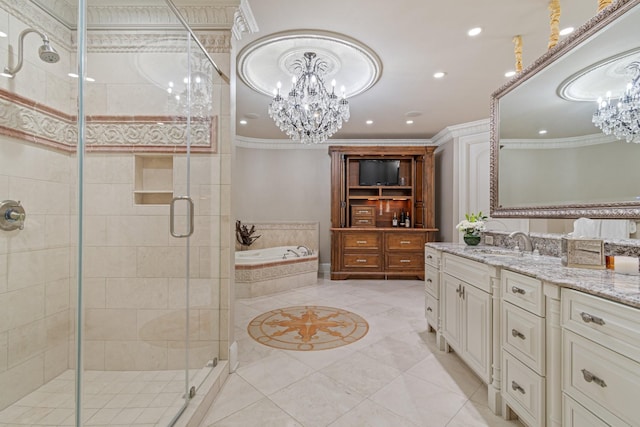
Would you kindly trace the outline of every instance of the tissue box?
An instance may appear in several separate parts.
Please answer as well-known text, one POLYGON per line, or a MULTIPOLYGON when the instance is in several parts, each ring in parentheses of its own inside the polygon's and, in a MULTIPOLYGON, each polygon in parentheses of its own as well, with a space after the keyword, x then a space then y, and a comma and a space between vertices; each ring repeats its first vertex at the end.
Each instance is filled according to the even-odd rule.
POLYGON ((562 237, 561 246, 562 253, 561 260, 563 266, 577 268, 605 269, 604 241, 600 239, 590 239, 566 238, 562 237))

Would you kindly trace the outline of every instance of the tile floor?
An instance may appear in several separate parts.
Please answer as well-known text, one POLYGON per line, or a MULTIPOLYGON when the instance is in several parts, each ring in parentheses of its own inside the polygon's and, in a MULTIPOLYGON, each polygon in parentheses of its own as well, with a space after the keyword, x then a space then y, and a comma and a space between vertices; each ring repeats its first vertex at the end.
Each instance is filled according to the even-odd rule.
MULTIPOLYGON (((83 426, 167 426, 184 403, 185 371, 168 370, 166 371, 87 371, 84 375, 84 395, 83 426)), ((67 370, 41 387, 0 412, 0 427, 39 426, 75 426, 75 371, 67 370)), ((190 370, 191 381, 196 385, 211 369, 204 368, 199 370, 190 370)))
POLYGON ((486 387, 454 353, 440 353, 435 346, 435 334, 427 332, 423 315, 424 303, 424 286, 422 281, 379 281, 369 280, 333 281, 320 279, 318 285, 272 295, 236 301, 236 337, 238 342, 240 367, 229 378, 200 426, 277 427, 301 426, 310 427, 328 426, 336 427, 376 426, 383 427, 440 426, 521 426, 517 421, 506 421, 492 414, 487 405, 486 387), (359 341, 340 348, 310 352, 278 350, 259 344, 247 335, 246 326, 250 320, 262 313, 276 308, 305 304, 330 306, 347 309, 364 317, 370 324, 369 333, 359 341))

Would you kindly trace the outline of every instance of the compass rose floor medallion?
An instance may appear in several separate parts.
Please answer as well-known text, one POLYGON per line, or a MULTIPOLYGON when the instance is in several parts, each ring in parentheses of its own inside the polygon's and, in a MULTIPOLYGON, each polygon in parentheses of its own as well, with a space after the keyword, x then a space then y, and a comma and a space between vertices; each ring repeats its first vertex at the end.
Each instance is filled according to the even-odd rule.
POLYGON ((261 314, 250 322, 247 328, 249 335, 259 343, 275 348, 288 350, 307 351, 331 349, 350 344, 364 337, 368 333, 369 326, 365 319, 356 314, 343 309, 321 306, 297 306, 277 309, 261 314))

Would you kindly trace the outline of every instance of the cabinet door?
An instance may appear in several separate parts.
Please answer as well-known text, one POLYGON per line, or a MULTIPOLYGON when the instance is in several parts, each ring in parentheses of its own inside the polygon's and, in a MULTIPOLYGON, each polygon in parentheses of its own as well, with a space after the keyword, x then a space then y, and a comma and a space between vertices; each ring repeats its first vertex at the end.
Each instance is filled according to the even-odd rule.
POLYGON ((462 355, 465 360, 486 383, 490 382, 491 375, 491 360, 490 353, 492 338, 491 316, 492 301, 490 295, 468 284, 464 284, 462 295, 462 355))
POLYGON ((442 274, 441 279, 441 310, 442 333, 448 344, 458 351, 460 349, 461 303, 460 293, 459 291, 463 284, 461 281, 447 274, 442 274))

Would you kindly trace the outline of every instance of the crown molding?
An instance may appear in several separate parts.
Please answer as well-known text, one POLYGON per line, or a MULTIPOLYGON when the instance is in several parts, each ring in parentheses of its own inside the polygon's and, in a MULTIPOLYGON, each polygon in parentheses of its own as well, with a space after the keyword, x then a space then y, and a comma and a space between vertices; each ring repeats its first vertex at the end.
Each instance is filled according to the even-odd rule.
POLYGON ((617 142, 615 136, 601 133, 590 135, 551 139, 500 139, 499 146, 506 146, 510 149, 559 149, 576 148, 617 142))
MULTIPOLYGON (((172 52, 181 53, 185 52, 185 40, 184 33, 148 30, 135 32, 105 31, 98 30, 87 32, 87 51, 92 52, 172 52)), ((228 53, 231 49, 231 36, 228 32, 216 31, 199 31, 195 34, 209 53, 228 53)), ((73 39, 74 45, 78 42, 74 33, 73 39)))
POLYGON ((436 134, 432 139, 434 145, 439 146, 444 144, 448 141, 465 136, 475 135, 487 132, 488 133, 490 129, 490 123, 489 119, 483 119, 477 121, 448 126, 436 134))
POLYGON ((331 139, 325 143, 317 144, 304 144, 288 139, 266 139, 245 137, 236 135, 234 142, 234 146, 243 148, 264 149, 319 149, 326 150, 328 146, 333 145, 362 146, 425 146, 434 145, 430 139, 331 139))
POLYGON ((242 0, 238 8, 234 14, 234 23, 232 29, 232 33, 236 40, 241 40, 244 33, 251 34, 258 32, 259 28, 249 4, 247 0, 242 0))

